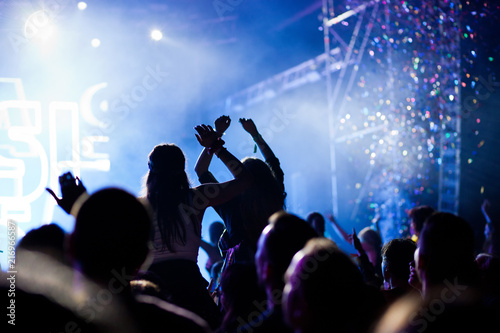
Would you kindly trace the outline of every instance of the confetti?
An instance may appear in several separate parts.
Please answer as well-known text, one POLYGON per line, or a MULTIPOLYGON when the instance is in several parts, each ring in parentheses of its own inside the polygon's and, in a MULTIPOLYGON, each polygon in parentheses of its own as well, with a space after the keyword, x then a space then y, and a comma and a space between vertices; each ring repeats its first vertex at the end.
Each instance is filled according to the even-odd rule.
MULTIPOLYGON (((353 163, 366 163, 374 167, 371 179, 362 185, 369 195, 361 201, 364 209, 370 209, 370 205, 376 204, 391 221, 392 231, 386 230, 388 237, 402 234, 406 226, 406 210, 418 204, 437 203, 439 167, 447 161, 441 156, 447 151, 459 148, 457 120, 460 109, 461 89, 475 89, 480 84, 473 69, 482 57, 489 62, 495 61, 492 55, 485 56, 479 43, 481 32, 478 24, 469 22, 485 17, 489 9, 468 11, 469 2, 465 3, 451 0, 437 2, 412 0, 414 1, 383 2, 379 9, 385 11, 374 23, 363 61, 357 83, 349 94, 349 100, 342 109, 351 111, 339 114, 343 127, 338 130, 343 135, 381 126, 386 129, 351 139, 344 148, 346 152, 358 151, 363 153, 353 157, 353 163), (461 51, 461 42, 465 38, 471 46, 461 51), (460 21, 466 13, 468 24, 462 25, 460 21), (458 64, 460 59, 464 61, 461 69, 458 64)), ((342 11, 358 7, 366 2, 362 0, 347 0, 342 11)), ((467 102, 475 108, 478 103, 479 96, 467 102)), ((467 164, 471 164, 474 160, 466 155, 467 164)), ((365 216, 363 212, 357 217, 359 222, 365 216)), ((474 117, 475 123, 480 124, 481 118, 474 117)), ((472 133, 477 137, 480 131, 476 130, 472 133)), ((484 140, 479 143, 478 148, 484 146, 484 140)))

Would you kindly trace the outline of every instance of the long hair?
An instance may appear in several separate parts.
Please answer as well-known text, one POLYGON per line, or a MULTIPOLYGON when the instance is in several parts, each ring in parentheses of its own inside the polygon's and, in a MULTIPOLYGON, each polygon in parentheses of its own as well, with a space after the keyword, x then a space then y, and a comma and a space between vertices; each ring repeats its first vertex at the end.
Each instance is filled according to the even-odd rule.
POLYGON ((260 234, 267 224, 270 216, 274 213, 285 209, 285 199, 286 195, 283 185, 279 183, 271 169, 265 162, 259 159, 247 157, 241 162, 253 176, 254 182, 252 186, 243 192, 240 196, 240 205, 243 221, 244 230, 251 243, 251 246, 255 247, 260 234))
MULTIPOLYGON (((181 241, 182 245, 186 243, 186 227, 181 214, 182 207, 189 206, 190 200, 190 186, 187 175, 185 171, 185 158, 184 154, 180 148, 173 144, 159 144, 150 152, 148 165, 149 170, 146 176, 145 186, 146 196, 152 206, 160 233, 162 241, 162 250, 167 249, 172 252, 174 251, 173 246, 173 241, 181 241)), ((192 223, 195 233, 201 236, 201 231, 196 222, 192 223)))

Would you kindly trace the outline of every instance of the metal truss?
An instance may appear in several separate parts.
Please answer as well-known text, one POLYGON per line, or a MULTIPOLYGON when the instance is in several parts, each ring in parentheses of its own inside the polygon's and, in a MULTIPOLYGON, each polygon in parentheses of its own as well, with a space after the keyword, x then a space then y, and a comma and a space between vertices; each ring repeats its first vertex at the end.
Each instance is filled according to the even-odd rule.
MULTIPOLYGON (((234 94, 226 98, 225 105, 226 113, 239 112, 251 106, 276 97, 285 92, 324 79, 326 83, 326 92, 328 108, 329 122, 332 195, 332 211, 334 215, 338 215, 337 175, 336 168, 335 145, 344 141, 367 134, 365 129, 352 133, 348 137, 336 137, 336 126, 342 111, 344 98, 349 92, 353 85, 357 72, 357 66, 361 62, 377 11, 378 1, 371 1, 336 17, 334 13, 332 0, 323 0, 323 24, 325 52, 316 57, 234 94), (349 45, 332 29, 334 25, 360 12, 349 45), (360 38, 360 33, 366 8, 375 5, 363 36, 361 45, 357 53, 353 52, 356 44, 360 38), (340 96, 341 87, 346 87, 345 82, 348 67, 353 67, 344 94, 340 96), (332 79, 332 74, 338 72, 339 77, 333 90, 332 79), (342 47, 331 48, 332 39, 336 40, 342 47), (333 105, 341 105, 339 109, 334 110, 333 105), (340 98, 341 104, 336 103, 340 98)), ((383 128, 369 129, 370 133, 375 130, 383 130, 383 128)))
MULTIPOLYGON (((285 92, 322 80, 326 81, 326 94, 329 119, 331 180, 332 189, 332 211, 334 215, 338 215, 337 179, 335 146, 349 140, 374 132, 388 130, 384 125, 352 132, 346 136, 339 137, 337 133, 338 121, 342 117, 345 98, 349 93, 355 81, 357 74, 357 65, 360 64, 375 20, 378 13, 379 0, 368 1, 358 7, 336 16, 334 12, 332 0, 324 0, 322 5, 324 42, 325 52, 316 57, 251 86, 226 98, 225 105, 225 113, 240 112, 252 106, 274 98, 285 92), (346 42, 335 32, 334 26, 346 19, 356 15, 357 19, 350 41, 346 42), (332 76, 335 72, 335 86, 332 82, 332 76), (334 39, 339 46, 332 48, 334 39), (367 18, 368 9, 372 9, 367 18)), ((442 87, 442 95, 455 95, 455 102, 446 104, 447 109, 442 111, 445 115, 440 122, 440 144, 438 199, 437 210, 458 213, 460 181, 460 152, 461 146, 460 97, 456 87, 442 87)), ((455 59, 460 59, 460 37, 457 29, 456 35, 449 39, 451 44, 446 51, 453 54, 449 61, 448 68, 454 68, 449 73, 460 73, 460 63, 455 59)), ((372 172, 371 167, 364 180, 368 181, 372 172)), ((401 221, 401 212, 397 211, 395 219, 401 221)), ((387 58, 390 67, 392 56, 388 53, 387 58)), ((389 26, 389 18, 386 10, 386 25, 389 26)), ((458 17, 452 18, 458 23, 458 17)), ((392 77, 388 82, 394 82, 392 77)), ((356 206, 354 212, 360 209, 356 206)), ((392 75, 389 69, 388 75, 392 75)), ((389 2, 384 5, 388 6, 389 2)))
POLYGON ((226 98, 225 105, 226 112, 229 113, 236 111, 241 111, 253 105, 275 97, 287 91, 298 88, 304 85, 316 82, 322 79, 331 72, 339 71, 346 66, 341 57, 341 50, 338 46, 330 51, 330 57, 327 57, 327 53, 320 54, 316 57, 280 73, 249 87, 226 98), (328 71, 327 63, 329 64, 330 70, 328 71))

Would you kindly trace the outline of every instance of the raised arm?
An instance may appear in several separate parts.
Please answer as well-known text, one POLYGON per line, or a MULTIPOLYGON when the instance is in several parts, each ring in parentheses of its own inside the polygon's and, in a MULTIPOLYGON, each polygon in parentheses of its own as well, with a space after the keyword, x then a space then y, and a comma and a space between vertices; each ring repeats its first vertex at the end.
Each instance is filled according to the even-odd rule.
POLYGON ((486 198, 481 205, 481 210, 486 221, 484 228, 484 235, 485 239, 484 239, 482 248, 484 252, 489 253, 493 253, 499 250, 497 248, 500 243, 498 239, 499 236, 498 231, 499 233, 498 221, 494 218, 492 218, 490 209, 491 205, 490 201, 486 198))
MULTIPOLYGON (((200 183, 218 182, 209 171, 209 167, 212 160, 213 154, 209 154, 208 148, 204 147, 204 148, 198 158, 195 167, 195 171, 199 179, 200 183)), ((216 132, 218 133, 219 137, 223 137, 222 136, 229 126, 231 121, 229 116, 222 116, 217 118, 214 123, 216 132)))
POLYGON ((490 212, 490 208, 491 204, 490 204, 489 200, 485 199, 482 204, 481 206, 481 210, 486 221, 484 228, 485 243, 487 243, 491 242, 491 240, 493 233, 494 229, 494 225, 493 225, 490 212))
POLYGON ((255 124, 252 119, 240 118, 239 121, 246 132, 248 132, 252 137, 252 138, 259 148, 265 159, 276 158, 273 152, 269 146, 265 141, 259 132, 255 124))
POLYGON ((221 139, 217 132, 209 125, 200 125, 195 127, 198 134, 195 135, 201 145, 206 149, 208 154, 215 154, 225 165, 233 175, 235 179, 221 183, 211 183, 203 184, 195 188, 199 194, 204 195, 203 199, 207 206, 215 206, 226 202, 234 197, 249 187, 252 181, 251 176, 242 163, 223 146, 225 142, 221 139))
POLYGON ((60 176, 59 179, 60 188, 62 196, 60 199, 51 188, 46 188, 47 192, 49 192, 56 201, 59 206, 68 214, 72 213, 71 211, 76 201, 82 196, 87 196, 88 194, 86 188, 78 177, 74 178, 71 172, 67 172, 60 176))
POLYGON ((197 160, 194 170, 197 175, 200 182, 200 183, 217 182, 215 178, 209 172, 209 167, 212 160, 213 154, 208 153, 208 148, 204 147, 197 160))
POLYGON ((279 161, 272 150, 267 143, 263 138, 259 132, 255 124, 252 119, 240 118, 239 121, 246 132, 250 134, 264 157, 266 161, 273 171, 277 179, 282 184, 284 180, 284 174, 279 164, 279 161))
POLYGON ((489 212, 491 204, 490 204, 489 200, 485 199, 482 204, 481 206, 481 210, 483 214, 484 218, 485 216, 486 223, 491 223, 491 217, 489 212))
POLYGON ((337 233, 339 237, 343 239, 348 243, 352 245, 353 245, 353 236, 352 234, 348 234, 337 222, 332 214, 328 214, 327 217, 328 219, 332 224, 336 233, 337 233))

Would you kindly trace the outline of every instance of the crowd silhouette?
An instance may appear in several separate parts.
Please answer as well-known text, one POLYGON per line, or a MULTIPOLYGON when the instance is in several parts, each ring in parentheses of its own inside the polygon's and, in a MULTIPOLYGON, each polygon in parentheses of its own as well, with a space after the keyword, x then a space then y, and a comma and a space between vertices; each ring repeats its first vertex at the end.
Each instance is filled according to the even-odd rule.
MULTIPOLYGON (((428 206, 416 206, 408 212, 410 237, 383 240, 375 222, 367 220, 366 227, 348 234, 333 215, 313 212, 303 217, 286 210, 284 174, 280 162, 262 136, 252 119, 239 118, 242 129, 250 135, 264 158, 247 157, 239 159, 226 149, 223 135, 232 122, 229 116, 221 116, 215 120, 214 126, 202 124, 195 127, 195 137, 202 148, 194 170, 201 184, 193 187, 188 180, 184 151, 174 143, 159 143, 147 155, 147 171, 143 180, 143 193, 137 196, 121 188, 106 187, 89 194, 82 181, 68 172, 59 177, 59 197, 54 189, 46 189, 63 211, 74 216, 74 229, 67 233, 54 222, 29 231, 17 244, 16 306, 17 316, 15 327, 4 320, 9 331, 30 332, 196 332, 233 333, 242 332, 335 332, 358 333, 399 332, 457 332, 498 331, 500 314, 500 270, 498 222, 490 213, 490 202, 486 200, 481 208, 485 218, 484 244, 478 247, 470 223, 456 214, 440 211, 428 206), (234 176, 228 181, 220 183, 209 170, 214 154, 234 176), (211 222, 209 242, 203 239, 201 231, 206 209, 213 208, 221 220, 211 222), (205 268, 210 274, 210 282, 201 274, 198 256, 200 249, 207 253, 208 259, 205 268), (325 221, 329 222, 343 244, 338 244, 327 235, 325 221), (342 250, 344 244, 354 247, 355 254, 342 250)), ((10 305, 8 274, 3 272, 1 286, 5 309, 10 305)))

